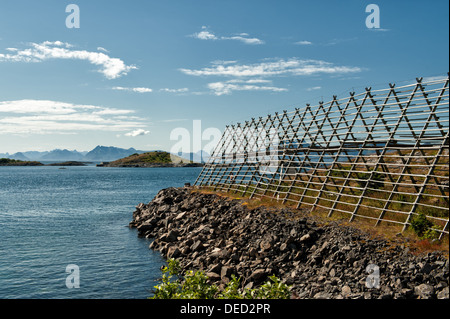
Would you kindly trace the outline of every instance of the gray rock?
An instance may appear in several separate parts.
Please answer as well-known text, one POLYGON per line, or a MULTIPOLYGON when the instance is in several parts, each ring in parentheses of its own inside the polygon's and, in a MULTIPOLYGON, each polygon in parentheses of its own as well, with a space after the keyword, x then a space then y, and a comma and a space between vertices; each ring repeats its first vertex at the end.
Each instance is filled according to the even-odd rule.
POLYGON ((449 288, 448 286, 446 287, 440 291, 438 292, 437 297, 439 299, 449 299, 449 288))
POLYGON ((257 249, 253 247, 251 247, 248 251, 249 256, 252 257, 256 257, 257 255, 257 249))
POLYGON ((249 278, 249 281, 258 281, 262 279, 266 276, 266 272, 265 269, 256 269, 251 275, 249 278))
POLYGON ((431 299, 434 295, 434 290, 433 286, 426 284, 420 284, 414 288, 414 292, 422 299, 431 299))
POLYGON ((332 295, 329 293, 324 291, 320 291, 322 292, 319 292, 315 294, 314 294, 313 298, 316 299, 331 299, 332 295))
POLYGON ((222 250, 220 248, 216 248, 210 253, 210 257, 217 258, 217 257, 221 257, 223 254, 222 250))
POLYGON ((204 246, 200 240, 197 241, 190 247, 191 251, 200 251, 204 249, 204 246))
POLYGON ((265 251, 265 250, 267 251, 272 249, 272 245, 270 241, 262 241, 260 245, 261 250, 265 251))
POLYGON ((220 276, 222 280, 226 279, 230 279, 232 274, 236 271, 235 270, 233 267, 227 266, 225 266, 221 268, 220 276))
POLYGON ((184 219, 182 218, 186 215, 186 211, 184 212, 182 212, 177 215, 175 219, 175 220, 179 220, 184 219))
POLYGON ((433 268, 431 264, 427 263, 425 263, 421 268, 421 272, 427 274, 429 274, 432 270, 433 268))
POLYGON ((310 240, 311 238, 310 234, 306 234, 304 235, 300 238, 300 242, 304 242, 310 240))
POLYGON ((209 272, 213 272, 219 274, 221 273, 221 270, 222 266, 219 262, 218 264, 214 264, 210 267, 209 272))
POLYGON ((207 272, 206 275, 211 281, 217 281, 221 279, 221 276, 218 274, 214 272, 207 272))
MULTIPOLYGON (((242 205, 240 200, 232 200, 212 194, 203 194, 183 188, 170 188, 159 192, 152 202, 137 207, 130 225, 138 229, 138 235, 155 239, 149 247, 160 251, 162 255, 179 259, 182 270, 206 270, 212 280, 226 282, 233 274, 243 278, 242 282, 254 288, 263 283, 269 274, 274 274, 284 282, 292 284, 292 293, 299 298, 363 298, 367 299, 388 298, 448 298, 449 263, 445 257, 435 253, 419 256, 406 252, 405 245, 395 246, 380 239, 371 237, 349 226, 341 226, 331 220, 328 224, 316 223, 309 217, 298 218, 299 210, 259 207, 252 209, 242 205), (366 279, 370 275, 365 268, 372 263, 379 267, 380 289, 366 287, 366 279)), ((398 241, 407 239, 398 237, 398 241)))
POLYGON ((181 254, 181 252, 178 247, 174 246, 170 246, 167 251, 167 258, 176 258, 180 256, 181 254))
POLYGON ((346 298, 349 297, 352 292, 351 288, 347 285, 346 285, 342 287, 341 292, 342 296, 346 298))
POLYGON ((153 230, 154 226, 154 224, 148 221, 146 222, 145 222, 141 224, 137 227, 137 230, 142 233, 144 232, 153 230))
POLYGON ((166 239, 167 242, 172 242, 177 241, 177 238, 179 234, 178 231, 174 230, 170 230, 167 234, 166 239))

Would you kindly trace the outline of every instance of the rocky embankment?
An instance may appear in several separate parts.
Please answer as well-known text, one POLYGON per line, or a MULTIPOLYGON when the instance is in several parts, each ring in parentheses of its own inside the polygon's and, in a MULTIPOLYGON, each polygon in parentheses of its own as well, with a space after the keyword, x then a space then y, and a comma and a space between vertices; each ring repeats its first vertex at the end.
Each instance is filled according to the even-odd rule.
POLYGON ((449 298, 449 260, 437 253, 429 253, 423 256, 415 256, 403 245, 393 245, 386 241, 373 238, 358 230, 333 223, 320 224, 304 213, 285 208, 276 210, 264 207, 249 209, 239 200, 232 200, 215 195, 193 192, 188 188, 170 188, 161 191, 149 204, 138 204, 129 226, 136 227, 140 236, 154 239, 149 248, 162 252, 163 257, 179 259, 184 270, 204 270, 211 281, 227 283, 233 273, 241 278, 242 286, 255 287, 263 282, 271 275, 276 275, 292 287, 292 297, 297 298, 352 298, 356 299, 391 298, 449 298))

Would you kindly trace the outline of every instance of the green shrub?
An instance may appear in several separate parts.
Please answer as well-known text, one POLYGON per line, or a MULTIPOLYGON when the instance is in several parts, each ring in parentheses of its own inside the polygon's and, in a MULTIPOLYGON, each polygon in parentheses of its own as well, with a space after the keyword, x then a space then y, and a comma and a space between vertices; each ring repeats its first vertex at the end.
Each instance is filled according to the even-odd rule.
POLYGON ((365 172, 361 173, 357 173, 357 181, 358 185, 362 188, 367 187, 375 189, 379 189, 384 187, 384 178, 385 178, 384 174, 377 172, 372 172, 363 173, 365 172))
POLYGON ((168 261, 168 266, 164 266, 162 269, 163 274, 161 280, 161 285, 155 287, 156 289, 153 299, 175 299, 175 297, 179 292, 180 288, 179 287, 180 276, 179 278, 178 274, 180 270, 179 262, 173 259, 168 261), (172 279, 175 275, 178 279, 172 279))
POLYGON ((435 239, 439 238, 439 232, 436 230, 432 228, 430 228, 426 230, 423 235, 422 238, 429 239, 435 239))
POLYGON ((433 225, 433 223, 429 220, 426 217, 423 213, 419 213, 421 214, 415 216, 412 218, 410 226, 415 233, 416 233, 419 238, 425 238, 424 236, 426 235, 430 236, 431 235, 430 231, 433 225))
POLYGON ((181 269, 177 260, 173 259, 168 259, 168 265, 162 268, 163 273, 160 285, 155 286, 154 295, 151 299, 290 299, 290 287, 280 281, 281 280, 274 276, 269 277, 269 280, 258 288, 252 289, 248 289, 240 288, 240 279, 232 274, 230 282, 221 291, 218 286, 208 282, 208 278, 203 271, 188 271, 183 279, 180 275, 181 269))
POLYGON ((255 292, 254 298, 258 299, 290 299, 290 289, 286 284, 282 283, 280 279, 275 276, 269 276, 270 281, 265 282, 260 288, 254 290, 255 292))

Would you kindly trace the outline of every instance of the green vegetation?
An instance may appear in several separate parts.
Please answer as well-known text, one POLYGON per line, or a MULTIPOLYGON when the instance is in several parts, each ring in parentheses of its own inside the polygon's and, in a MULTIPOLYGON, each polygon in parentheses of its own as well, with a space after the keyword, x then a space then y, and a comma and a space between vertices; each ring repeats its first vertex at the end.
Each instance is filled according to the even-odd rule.
POLYGON ((191 161, 182 158, 163 151, 154 151, 152 152, 143 153, 141 154, 135 153, 127 157, 113 161, 101 166, 116 167, 141 167, 164 166, 173 166, 174 164, 191 165, 197 165, 191 161))
POLYGON ((148 153, 143 153, 141 154, 135 153, 127 157, 118 160, 110 163, 115 163, 117 162, 123 164, 149 163, 156 164, 167 163, 171 163, 171 161, 170 154, 166 152, 146 152, 148 153))
POLYGON ((152 163, 171 163, 171 158, 169 153, 165 152, 148 152, 150 153, 145 153, 140 155, 141 159, 143 162, 152 163))
POLYGON ((163 267, 162 272, 161 284, 155 287, 154 295, 151 299, 290 299, 290 287, 280 281, 277 277, 273 276, 269 277, 270 281, 268 281, 256 289, 252 289, 240 288, 240 279, 233 275, 230 281, 222 291, 218 286, 212 283, 208 283, 208 278, 204 272, 200 271, 188 271, 184 278, 180 275, 181 268, 178 260, 173 259, 169 259, 167 266, 163 267))
POLYGON ((410 226, 419 238, 424 239, 431 239, 438 238, 439 234, 437 231, 433 229, 434 224, 429 220, 426 217, 423 213, 420 213, 420 214, 416 216, 411 220, 411 224, 410 226))
POLYGON ((383 187, 384 174, 382 174, 378 172, 374 172, 370 173, 357 173, 357 182, 359 186, 359 187, 363 188, 367 186, 367 187, 375 189, 378 189, 383 187))
POLYGON ((12 159, 4 158, 0 158, 0 166, 39 166, 43 165, 42 163, 35 161, 24 161, 12 159))
POLYGON ((83 162, 73 161, 68 161, 64 162, 48 164, 48 166, 85 166, 87 165, 83 162))

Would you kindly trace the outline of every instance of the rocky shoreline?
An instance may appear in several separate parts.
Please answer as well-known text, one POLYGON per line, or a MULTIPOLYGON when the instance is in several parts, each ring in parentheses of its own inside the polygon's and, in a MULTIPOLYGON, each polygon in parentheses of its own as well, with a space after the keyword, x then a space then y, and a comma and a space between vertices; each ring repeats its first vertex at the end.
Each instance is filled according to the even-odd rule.
POLYGON ((271 275, 275 275, 291 286, 292 298, 313 299, 449 299, 449 260, 437 252, 415 256, 403 245, 393 245, 384 240, 376 239, 354 228, 339 225, 335 222, 319 223, 305 213, 297 210, 261 207, 250 209, 240 200, 233 200, 216 195, 193 192, 190 187, 164 189, 148 204, 141 203, 137 206, 129 227, 136 227, 140 236, 154 239, 150 245, 151 249, 158 250, 166 258, 178 258, 184 270, 203 270, 211 281, 223 284, 229 282, 232 273, 241 278, 242 286, 253 288, 264 282, 271 275))

